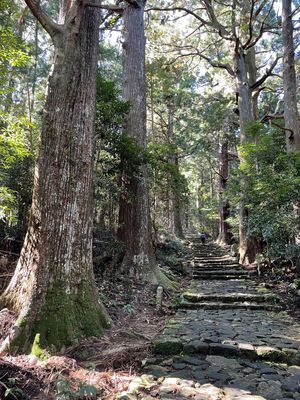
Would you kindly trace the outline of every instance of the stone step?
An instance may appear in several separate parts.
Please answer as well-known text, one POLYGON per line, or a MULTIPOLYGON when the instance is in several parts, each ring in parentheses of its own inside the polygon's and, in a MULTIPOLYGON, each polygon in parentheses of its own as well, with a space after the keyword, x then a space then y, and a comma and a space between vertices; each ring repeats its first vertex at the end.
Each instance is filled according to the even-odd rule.
POLYGON ((193 271, 194 274, 198 274, 217 275, 221 275, 219 276, 226 275, 243 275, 247 276, 248 274, 249 273, 245 270, 241 268, 226 268, 228 269, 222 268, 218 268, 220 269, 215 268, 199 267, 195 267, 193 271))
POLYGON ((247 272, 241 265, 237 264, 226 265, 212 264, 205 264, 207 265, 201 264, 195 264, 194 262, 193 268, 194 266, 195 270, 203 270, 207 271, 214 270, 222 270, 227 271, 232 269, 235 270, 245 271, 247 272))
POLYGON ((197 340, 186 342, 178 338, 165 337, 161 336, 154 339, 153 346, 154 353, 158 355, 167 355, 167 356, 183 354, 190 354, 194 355, 198 354, 227 356, 239 357, 254 360, 261 360, 279 363, 285 363, 289 365, 300 365, 300 356, 298 350, 288 349, 284 349, 268 346, 254 346, 249 343, 236 343, 208 342, 197 340))
POLYGON ((193 250, 193 253, 195 257, 199 257, 204 258, 207 256, 208 257, 212 257, 227 258, 231 257, 230 254, 223 252, 214 250, 202 251, 200 248, 197 252, 197 250, 193 250))
POLYGON ((207 280, 242 280, 251 279, 247 276, 241 275, 225 275, 219 276, 221 275, 216 275, 198 274, 200 275, 196 275, 192 278, 196 279, 207 280))
POLYGON ((193 272, 193 276, 197 276, 201 274, 208 275, 221 275, 219 276, 226 275, 231 275, 248 276, 248 272, 242 269, 238 268, 233 268, 235 269, 230 268, 226 269, 222 268, 210 268, 198 267, 194 267, 192 271, 193 272))
POLYGON ((222 256, 226 255, 226 251, 225 253, 222 249, 218 249, 213 247, 209 247, 201 245, 197 245, 199 246, 194 246, 193 249, 194 253, 205 254, 215 254, 222 255, 222 256))
POLYGON ((200 267, 198 268, 194 268, 193 271, 193 275, 195 276, 199 276, 197 275, 202 274, 223 275, 231 275, 248 276, 248 273, 245 271, 241 269, 230 269, 226 270, 219 268, 221 269, 212 269, 200 267))
POLYGON ((249 278, 248 273, 245 271, 231 270, 226 271, 222 270, 218 270, 212 269, 214 270, 206 271, 200 271, 194 270, 193 273, 193 277, 197 279, 216 279, 218 278, 222 280, 222 279, 226 279, 245 278, 249 278))
POLYGON ((216 275, 198 274, 200 275, 195 275, 192 277, 196 280, 236 280, 242 280, 251 279, 247 276, 241 275, 216 275))
POLYGON ((254 310, 279 311, 283 308, 279 305, 265 303, 260 303, 243 301, 229 302, 203 302, 205 301, 199 302, 193 302, 183 301, 178 304, 177 309, 188 309, 193 310, 197 309, 210 310, 214 310, 218 309, 223 310, 239 309, 254 310))
MULTIPOLYGON (((222 256, 210 255, 205 255, 207 256, 200 254, 202 255, 193 254, 193 258, 196 260, 206 261, 213 260, 221 260, 219 261, 226 260, 224 261, 230 260, 229 258, 225 258, 225 260, 222 256)), ((231 260, 236 260, 233 258, 231 258, 231 260)))
POLYGON ((236 260, 232 259, 228 260, 212 259, 211 260, 207 259, 194 258, 194 263, 197 263, 205 265, 206 264, 212 264, 225 265, 238 264, 238 262, 236 260))
POLYGON ((265 294, 245 293, 225 293, 205 294, 189 292, 185 292, 181 295, 184 299, 190 302, 210 302, 208 301, 227 303, 249 301, 247 302, 266 303, 278 303, 280 300, 278 296, 272 293, 265 294))

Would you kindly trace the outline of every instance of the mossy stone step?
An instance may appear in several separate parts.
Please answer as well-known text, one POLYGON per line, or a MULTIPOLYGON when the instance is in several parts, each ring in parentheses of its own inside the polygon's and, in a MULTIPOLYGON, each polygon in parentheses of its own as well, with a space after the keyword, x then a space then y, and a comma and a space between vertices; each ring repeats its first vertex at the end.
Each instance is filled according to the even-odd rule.
POLYGON ((248 301, 259 303, 278 303, 280 299, 278 296, 272 293, 265 294, 245 293, 229 293, 221 294, 217 293, 213 294, 205 294, 189 292, 184 292, 182 296, 186 300, 190 302, 212 301, 217 302, 217 301, 225 303, 237 302, 248 301))
POLYGON ((202 309, 207 310, 209 309, 214 310, 218 309, 222 310, 233 309, 261 310, 272 311, 282 311, 282 306, 268 303, 262 303, 264 302, 259 303, 248 301, 224 302, 211 302, 207 301, 195 302, 182 301, 177 305, 177 309, 202 309))
POLYGON ((284 363, 290 365, 300 365, 300 356, 298 351, 291 349, 284 349, 268 346, 254 346, 250 343, 218 343, 207 342, 199 340, 195 340, 188 342, 175 338, 161 336, 154 339, 152 343, 154 353, 157 355, 165 355, 169 356, 183 354, 194 354, 215 355, 240 357, 252 360, 262 360, 277 363, 284 363))

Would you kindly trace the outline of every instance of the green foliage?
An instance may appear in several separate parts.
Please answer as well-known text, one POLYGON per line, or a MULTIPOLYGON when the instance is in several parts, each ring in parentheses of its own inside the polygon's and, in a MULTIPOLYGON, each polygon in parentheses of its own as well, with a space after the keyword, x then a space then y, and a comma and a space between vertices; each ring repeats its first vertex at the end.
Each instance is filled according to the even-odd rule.
POLYGON ((17 13, 17 8, 13 2, 6 0, 2 0, 0 6, 0 95, 5 102, 7 95, 10 93, 9 80, 15 77, 18 69, 28 64, 30 57, 29 58, 28 48, 20 38, 16 28, 18 11, 17 13))
POLYGON ((0 384, 5 390, 4 394, 4 398, 8 400, 12 399, 19 400, 23 399, 25 396, 24 397, 24 392, 22 389, 17 386, 18 382, 18 379, 14 378, 8 378, 6 382, 0 380, 0 384))
POLYGON ((130 315, 134 315, 136 312, 134 307, 130 304, 126 304, 123 306, 123 310, 126 314, 130 315))
POLYGON ((0 221, 4 221, 5 222, 9 224, 7 225, 15 225, 17 222, 17 208, 15 192, 4 186, 0 186, 0 221))
POLYGON ((95 187, 96 201, 99 207, 107 213, 113 202, 117 202, 119 198, 121 189, 119 183, 119 179, 121 171, 126 171, 126 174, 132 178, 139 179, 140 175, 140 167, 145 164, 151 162, 153 156, 147 151, 138 145, 135 140, 127 135, 123 130, 123 123, 125 115, 129 112, 130 103, 122 101, 120 90, 114 81, 105 79, 102 71, 98 74, 97 85, 96 128, 96 152, 95 175, 95 187))
MULTIPOLYGON (((256 138, 255 142, 249 143, 239 148, 242 161, 239 172, 246 176, 247 192, 247 207, 249 211, 248 226, 248 232, 255 237, 263 244, 264 254, 268 257, 275 257, 294 258, 300 255, 299 247, 294 245, 294 238, 299 230, 300 224, 299 212, 294 211, 299 205, 300 181, 300 154, 286 154, 284 136, 281 131, 264 127, 259 124, 252 124, 249 128, 256 138)), ((240 176, 238 173, 229 185, 229 195, 233 203, 238 204, 237 195, 239 191, 236 184, 240 176)))
POLYGON ((7 169, 18 159, 22 159, 29 155, 29 147, 28 149, 30 131, 36 127, 29 121, 28 117, 24 116, 18 116, 18 117, 4 113, 0 113, 0 159, 1 157, 0 166, 1 169, 7 169))
POLYGON ((289 287, 292 289, 296 290, 300 289, 300 279, 294 279, 292 283, 289 284, 289 287))
POLYGON ((110 204, 117 201, 119 196, 119 176, 121 160, 120 150, 122 138, 122 127, 124 116, 128 111, 129 105, 121 100, 121 95, 120 90, 114 81, 105 79, 101 70, 97 79, 96 129, 95 130, 96 137, 95 146, 95 172, 94 176, 95 190, 96 208, 101 208, 106 214, 106 210, 110 208, 110 204))
POLYGON ((26 169, 26 183, 25 183, 23 174, 20 169, 20 165, 30 168, 33 166, 25 160, 32 159, 29 147, 29 139, 31 129, 35 129, 34 125, 29 121, 27 117, 17 117, 3 113, 0 113, 1 122, 0 123, 0 201, 0 220, 4 221, 10 225, 16 225, 18 221, 17 216, 20 216, 20 211, 25 203, 30 203, 32 182, 31 177, 30 170, 26 169), (23 198, 26 192, 27 201, 23 198))
POLYGON ((78 382, 78 388, 77 390, 72 387, 69 381, 63 378, 58 380, 56 385, 57 387, 57 392, 54 400, 83 400, 81 399, 91 400, 96 399, 100 393, 98 389, 94 386, 86 383, 78 382))

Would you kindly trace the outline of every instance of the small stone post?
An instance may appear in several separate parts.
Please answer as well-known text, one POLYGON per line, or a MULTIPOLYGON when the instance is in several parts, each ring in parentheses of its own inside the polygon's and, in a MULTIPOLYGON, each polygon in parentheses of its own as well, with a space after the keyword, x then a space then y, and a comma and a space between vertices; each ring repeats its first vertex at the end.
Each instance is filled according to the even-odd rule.
POLYGON ((158 286, 157 288, 156 299, 156 311, 159 312, 161 311, 162 307, 162 300, 163 292, 163 288, 162 286, 158 286))

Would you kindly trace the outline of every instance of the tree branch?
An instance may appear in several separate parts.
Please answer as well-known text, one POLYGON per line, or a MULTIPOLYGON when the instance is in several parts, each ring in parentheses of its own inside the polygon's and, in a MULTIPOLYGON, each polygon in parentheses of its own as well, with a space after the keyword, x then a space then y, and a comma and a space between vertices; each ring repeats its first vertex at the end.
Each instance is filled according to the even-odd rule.
POLYGON ((39 3, 34 0, 25 0, 25 2, 30 9, 32 13, 37 19, 43 27, 48 33, 51 37, 52 38, 57 34, 62 31, 62 27, 51 19, 48 14, 45 13, 41 8, 39 4, 39 3))
POLYGON ((277 56, 275 60, 273 62, 270 67, 261 78, 258 79, 251 87, 251 89, 255 89, 257 88, 266 81, 267 78, 271 76, 273 70, 277 64, 278 60, 282 57, 277 56))
POLYGON ((126 2, 130 5, 136 7, 134 8, 139 8, 142 6, 140 5, 138 0, 123 0, 126 2))
POLYGON ((251 8, 250 13, 248 25, 249 35, 249 37, 245 45, 245 47, 251 42, 253 35, 253 17, 255 1, 253 0, 252 0, 251 4, 251 8))
POLYGON ((227 70, 227 71, 231 76, 235 76, 234 72, 230 65, 229 64, 225 64, 217 62, 216 62, 212 60, 208 57, 200 53, 199 51, 198 55, 204 59, 211 65, 214 67, 227 70))
POLYGON ((118 13, 123 13, 124 9, 123 7, 117 5, 111 4, 102 4, 102 1, 100 0, 84 0, 83 3, 84 6, 93 7, 102 9, 107 10, 118 13))
MULTIPOLYGON (((249 49, 254 46, 256 45, 256 44, 260 39, 265 31, 266 22, 273 8, 274 0, 272 0, 268 11, 266 15, 261 23, 259 31, 259 33, 256 38, 252 41, 253 33, 253 27, 252 27, 250 36, 246 42, 243 46, 244 49, 249 49)), ((258 9, 259 11, 261 6, 263 9, 264 3, 264 1, 256 11, 254 15, 255 17, 256 18, 259 13, 258 14, 258 9)))
POLYGON ((204 19, 197 14, 190 10, 184 7, 174 7, 168 8, 170 7, 165 8, 157 7, 152 7, 147 9, 146 8, 145 12, 154 11, 183 11, 191 15, 202 23, 202 24, 207 25, 212 27, 213 26, 210 21, 204 19))
POLYGON ((211 3, 211 0, 203 0, 204 5, 205 3, 207 13, 209 17, 211 24, 217 31, 221 37, 227 40, 231 40, 232 42, 233 38, 230 35, 230 34, 226 29, 219 21, 216 16, 214 12, 214 10, 211 3))

